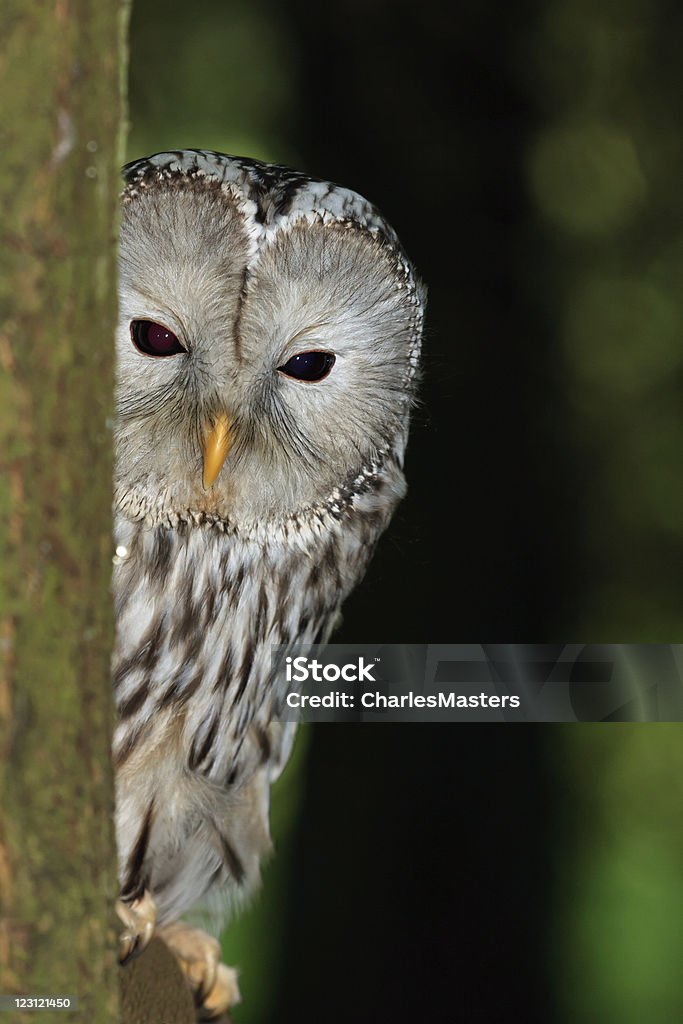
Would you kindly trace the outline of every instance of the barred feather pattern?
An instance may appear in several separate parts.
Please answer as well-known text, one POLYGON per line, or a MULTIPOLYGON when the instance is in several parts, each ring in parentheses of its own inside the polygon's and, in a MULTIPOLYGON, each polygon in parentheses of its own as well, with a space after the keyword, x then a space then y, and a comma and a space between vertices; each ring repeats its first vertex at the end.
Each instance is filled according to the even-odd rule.
POLYGON ((397 462, 388 462, 342 503, 336 495, 328 505, 269 534, 242 536, 226 523, 189 510, 171 524, 131 496, 121 497, 116 522, 117 562, 113 577, 118 630, 113 673, 118 722, 114 738, 122 896, 130 900, 147 888, 154 894, 160 924, 174 919, 191 907, 215 884, 246 890, 258 883, 260 858, 269 850, 268 793, 288 757, 295 726, 281 724, 277 717, 284 694, 272 685, 271 646, 320 642, 329 632, 344 599, 363 574, 378 539, 405 487, 397 462))

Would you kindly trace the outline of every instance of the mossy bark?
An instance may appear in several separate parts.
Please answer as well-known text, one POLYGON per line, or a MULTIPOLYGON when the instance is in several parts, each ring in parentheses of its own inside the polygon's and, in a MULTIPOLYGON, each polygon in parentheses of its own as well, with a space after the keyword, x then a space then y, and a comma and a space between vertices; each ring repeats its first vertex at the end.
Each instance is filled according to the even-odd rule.
MULTIPOLYGON (((0 467, 0 895, 0 993, 77 997, 80 1010, 59 1014, 59 1021, 114 1022, 118 1017, 114 905, 116 872, 112 817, 113 795, 109 755, 112 718, 109 671, 113 619, 110 598, 111 544, 111 420, 115 306, 115 238, 122 111, 121 89, 126 3, 95 0, 4 0, 0 14, 0 74, 2 159, 0 163, 0 467)), ((35 1020, 35 1014, 10 1014, 7 1020, 35 1020)))

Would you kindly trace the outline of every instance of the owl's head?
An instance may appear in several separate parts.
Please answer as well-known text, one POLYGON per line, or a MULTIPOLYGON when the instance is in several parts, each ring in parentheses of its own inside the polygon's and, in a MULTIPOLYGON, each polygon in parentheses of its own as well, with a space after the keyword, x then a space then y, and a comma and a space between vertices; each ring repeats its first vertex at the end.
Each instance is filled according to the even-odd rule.
POLYGON ((198 513, 222 518, 238 529, 279 522, 346 495, 352 498, 354 481, 390 462, 400 491, 400 474, 418 362, 424 300, 423 291, 392 230, 373 207, 354 192, 278 167, 212 153, 182 150, 134 162, 125 169, 120 251, 116 449, 116 485, 119 502, 149 518, 198 513))

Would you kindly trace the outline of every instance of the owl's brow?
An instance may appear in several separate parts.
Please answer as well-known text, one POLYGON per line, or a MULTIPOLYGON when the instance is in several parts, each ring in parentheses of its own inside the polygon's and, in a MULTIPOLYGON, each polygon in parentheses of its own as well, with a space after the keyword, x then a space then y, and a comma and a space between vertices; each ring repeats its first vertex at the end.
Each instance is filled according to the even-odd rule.
POLYGON ((322 328, 324 328, 330 325, 332 321, 328 319, 322 320, 310 325, 308 325, 300 330, 289 339, 289 344, 292 344, 322 328))
MULTIPOLYGON (((158 297, 154 295, 142 287, 135 283, 134 288, 138 295, 150 302, 153 309, 159 309, 158 297)), ((170 309, 166 308, 165 312, 181 327, 186 339, 189 339, 189 333, 180 316, 176 314, 170 309)), ((164 315, 162 311, 162 316, 164 315)))
POLYGON ((139 295, 148 300, 156 305, 157 299, 153 294, 145 289, 136 282, 134 285, 135 290, 139 295))

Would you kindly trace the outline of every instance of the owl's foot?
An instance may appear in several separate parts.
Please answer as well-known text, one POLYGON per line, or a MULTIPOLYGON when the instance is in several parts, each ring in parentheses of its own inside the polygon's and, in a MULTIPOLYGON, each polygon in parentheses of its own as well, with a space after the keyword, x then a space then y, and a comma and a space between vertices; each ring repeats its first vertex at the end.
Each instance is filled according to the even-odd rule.
POLYGON ((156 919, 156 907, 150 892, 146 889, 141 897, 128 903, 118 899, 116 905, 116 911, 119 918, 124 923, 124 930, 119 937, 119 962, 123 965, 144 951, 155 931, 156 919))
POLYGON ((236 971, 220 962, 220 947, 217 941, 205 933, 182 922, 176 922, 158 929, 158 934, 174 953, 193 993, 198 1011, 198 1021, 218 1021, 227 1010, 241 1000, 236 971))

